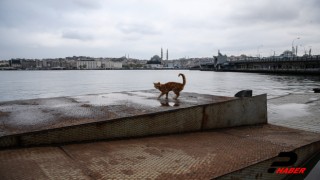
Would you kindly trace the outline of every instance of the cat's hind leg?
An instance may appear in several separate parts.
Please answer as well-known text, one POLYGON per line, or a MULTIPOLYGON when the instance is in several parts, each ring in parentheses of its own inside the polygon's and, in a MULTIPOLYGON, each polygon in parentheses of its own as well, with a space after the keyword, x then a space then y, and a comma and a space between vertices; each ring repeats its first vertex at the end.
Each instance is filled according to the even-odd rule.
POLYGON ((173 99, 178 99, 178 98, 180 94, 180 92, 178 91, 174 91, 174 92, 176 95, 177 96, 173 99))
POLYGON ((158 97, 159 100, 161 97, 162 95, 163 97, 164 93, 161 93, 158 97))
POLYGON ((167 92, 166 95, 166 99, 168 99, 168 93, 170 92, 167 92))

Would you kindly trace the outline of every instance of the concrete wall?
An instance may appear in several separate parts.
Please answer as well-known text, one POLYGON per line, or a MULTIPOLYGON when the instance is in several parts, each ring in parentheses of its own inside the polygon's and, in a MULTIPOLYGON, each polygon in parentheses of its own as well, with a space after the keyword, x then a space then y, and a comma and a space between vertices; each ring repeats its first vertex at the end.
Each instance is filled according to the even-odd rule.
POLYGON ((266 94, 252 97, 246 97, 222 102, 176 109, 163 112, 154 113, 143 115, 92 123, 60 128, 9 136, 0 137, 0 148, 9 147, 40 145, 48 144, 77 142, 107 139, 139 137, 144 136, 166 134, 179 133, 206 130, 218 128, 267 123, 267 105, 266 94))
POLYGON ((256 124, 267 123, 267 105, 266 94, 262 94, 264 95, 260 95, 252 97, 241 98, 231 101, 224 102, 222 103, 209 105, 204 108, 205 115, 206 117, 203 123, 203 129, 210 129, 230 127, 245 125, 252 125, 256 124))

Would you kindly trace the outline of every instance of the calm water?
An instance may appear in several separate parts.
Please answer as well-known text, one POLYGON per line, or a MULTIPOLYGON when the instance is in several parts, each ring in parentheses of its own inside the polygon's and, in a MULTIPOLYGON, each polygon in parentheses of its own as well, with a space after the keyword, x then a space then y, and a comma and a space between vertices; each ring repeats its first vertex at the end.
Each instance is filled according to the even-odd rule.
POLYGON ((252 89, 254 94, 268 93, 268 98, 270 98, 291 93, 297 93, 312 92, 313 88, 320 87, 320 77, 316 76, 299 76, 279 75, 261 74, 199 71, 177 70, 93 70, 83 71, 0 71, 0 101, 53 97, 114 92, 124 91, 154 89, 152 82, 182 81, 181 77, 178 77, 178 73, 185 73, 187 80, 187 84, 185 87, 185 92, 192 92, 228 96, 232 96, 237 92, 244 89, 252 89))

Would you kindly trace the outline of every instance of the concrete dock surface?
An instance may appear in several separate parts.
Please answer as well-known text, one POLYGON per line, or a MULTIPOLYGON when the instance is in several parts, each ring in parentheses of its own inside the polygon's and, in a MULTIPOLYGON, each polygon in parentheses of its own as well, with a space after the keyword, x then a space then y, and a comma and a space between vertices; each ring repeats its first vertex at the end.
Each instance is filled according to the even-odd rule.
MULTIPOLYGON (((320 151, 320 143, 319 94, 291 94, 289 95, 268 100, 268 124, 248 125, 238 127, 214 129, 201 129, 197 132, 186 132, 178 134, 154 135, 147 137, 116 140, 103 140, 77 143, 55 144, 42 146, 14 147, 0 150, 0 179, 214 179, 283 179, 286 175, 268 173, 271 163, 276 161, 280 152, 294 151, 299 157, 294 166, 298 167, 303 165, 311 156, 320 151)), ((207 95, 199 95, 192 93, 184 93, 179 101, 169 100, 156 100, 157 91, 143 91, 145 92, 121 93, 113 97, 108 95, 89 95, 74 97, 43 99, 23 101, 16 101, 0 103, 1 136, 14 136, 19 133, 26 134, 36 131, 44 131, 51 128, 60 128, 98 121, 105 121, 105 117, 112 119, 119 116, 138 115, 145 114, 156 111, 162 112, 212 103, 220 104, 238 99, 233 97, 222 97, 207 95), (35 115, 41 121, 35 121, 27 115, 35 115), (119 104, 107 104, 113 108, 105 108, 105 103, 114 103, 119 101, 119 104), (105 102, 106 97, 116 100, 105 102), (132 96, 138 100, 130 101, 132 96), (130 108, 132 111, 123 111, 130 108), (8 113, 11 109, 12 113, 8 113)), ((220 113, 230 113, 220 109, 220 113)), ((222 108, 230 107, 230 103, 222 108)))
MULTIPOLYGON (((312 148, 320 149, 320 134, 297 130, 271 125, 259 125, 257 126, 247 126, 223 129, 211 131, 162 136, 131 139, 112 141, 103 141, 97 142, 56 146, 38 147, 4 150, 0 151, 0 179, 208 179, 217 178, 224 175, 273 158, 277 156, 279 152, 286 151, 299 151, 299 148, 312 144, 312 148)), ((284 175, 272 174, 268 174, 267 171, 271 163, 270 161, 260 172, 250 175, 264 179, 266 175, 274 179, 281 179, 284 175)), ((303 162, 302 156, 298 155, 298 163, 303 162)))
POLYGON ((271 99, 268 100, 268 123, 281 126, 292 128, 314 132, 320 133, 320 93, 308 93, 304 94, 291 94, 271 99))
POLYGON ((103 121, 110 121, 117 119, 154 113, 158 113, 212 103, 218 103, 237 99, 238 98, 219 96, 207 95, 192 93, 183 93, 179 99, 175 100, 171 97, 167 100, 163 98, 158 100, 156 96, 160 95, 158 90, 146 90, 142 91, 135 91, 98 94, 64 97, 48 98, 27 100, 23 100, 4 102, 0 102, 0 137, 2 136, 18 134, 44 130, 64 127, 103 121))

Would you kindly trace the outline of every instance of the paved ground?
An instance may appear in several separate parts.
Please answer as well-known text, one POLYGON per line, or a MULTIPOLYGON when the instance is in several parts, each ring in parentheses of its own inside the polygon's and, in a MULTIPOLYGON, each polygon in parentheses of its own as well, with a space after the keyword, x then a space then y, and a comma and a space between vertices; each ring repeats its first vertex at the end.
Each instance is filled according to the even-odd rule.
POLYGON ((40 147, 4 150, 0 151, 0 179, 142 179, 210 179, 251 165, 273 157, 277 156, 280 151, 290 151, 300 147, 320 140, 320 134, 308 132, 270 125, 260 125, 217 130, 213 131, 164 136, 152 137, 126 140, 95 142, 91 143, 66 145, 62 146, 40 147))
POLYGON ((271 124, 303 130, 320 133, 320 93, 311 93, 309 94, 291 94, 284 96, 268 100, 268 122, 271 124))

